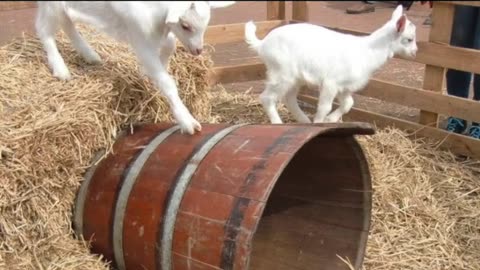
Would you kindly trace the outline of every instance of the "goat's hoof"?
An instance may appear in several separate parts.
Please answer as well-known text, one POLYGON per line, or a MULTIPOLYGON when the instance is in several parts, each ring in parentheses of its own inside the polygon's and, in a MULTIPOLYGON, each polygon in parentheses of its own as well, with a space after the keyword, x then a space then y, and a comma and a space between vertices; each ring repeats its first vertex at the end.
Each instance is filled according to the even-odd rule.
POLYGON ((340 120, 335 117, 329 117, 327 116, 324 120, 323 122, 328 123, 335 123, 340 122, 338 121, 340 120))
POLYGON ((192 135, 194 135, 196 131, 201 132, 202 127, 200 123, 194 119, 192 118, 189 122, 185 122, 180 124, 181 132, 185 134, 186 133, 192 135))
POLYGON ((101 58, 96 52, 93 52, 87 55, 84 55, 84 60, 89 64, 95 65, 96 64, 100 64, 102 63, 102 59, 101 58))
POLYGON ((193 118, 194 124, 193 122, 194 127, 194 131, 196 131, 201 132, 202 128, 201 124, 197 121, 194 119, 193 118))
POLYGON ((58 70, 54 71, 53 76, 63 81, 67 81, 71 79, 71 75, 67 68, 66 70, 58 70))

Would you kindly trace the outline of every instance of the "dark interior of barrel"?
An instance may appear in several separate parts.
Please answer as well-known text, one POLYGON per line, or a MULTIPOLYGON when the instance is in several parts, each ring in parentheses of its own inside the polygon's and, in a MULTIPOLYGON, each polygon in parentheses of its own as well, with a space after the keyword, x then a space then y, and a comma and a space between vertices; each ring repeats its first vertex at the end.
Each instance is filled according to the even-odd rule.
POLYGON ((290 161, 277 182, 269 198, 253 240, 252 252, 250 258, 249 270, 315 270, 326 269, 330 270, 351 269, 340 257, 349 262, 356 269, 361 266, 365 249, 370 219, 371 183, 368 175, 365 171, 366 165, 362 155, 358 156, 359 147, 352 137, 325 137, 319 136, 304 145, 290 161))

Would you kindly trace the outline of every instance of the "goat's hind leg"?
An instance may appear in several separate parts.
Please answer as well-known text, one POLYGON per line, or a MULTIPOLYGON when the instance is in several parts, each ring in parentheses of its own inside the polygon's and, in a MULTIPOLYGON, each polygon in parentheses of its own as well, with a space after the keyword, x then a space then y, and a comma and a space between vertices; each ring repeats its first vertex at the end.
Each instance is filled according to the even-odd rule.
POLYGON ((277 103, 281 97, 285 95, 289 88, 286 84, 274 82, 267 82, 265 90, 260 94, 259 98, 262 105, 272 124, 281 124, 283 123, 279 114, 277 110, 277 103))
POLYGON ((313 122, 316 123, 321 123, 325 122, 325 119, 329 112, 332 110, 333 102, 338 92, 338 88, 334 83, 324 82, 322 88, 324 89, 319 89, 319 96, 317 106, 317 111, 313 122))
POLYGON ((101 58, 89 44, 85 40, 76 29, 71 19, 64 13, 62 20, 62 26, 65 33, 68 36, 77 52, 82 56, 87 63, 94 64, 98 64, 102 62, 101 58))
POLYGON ((338 95, 339 106, 336 110, 332 112, 325 118, 325 122, 333 122, 331 123, 339 122, 344 114, 348 113, 352 107, 354 103, 353 97, 352 97, 351 93, 347 92, 345 92, 338 95))
POLYGON ((287 108, 292 114, 297 121, 301 123, 311 123, 311 121, 307 115, 303 112, 299 106, 297 98, 300 89, 301 88, 297 87, 296 88, 291 90, 292 91, 287 92, 284 98, 284 103, 287 108))
POLYGON ((48 63, 53 72, 53 76, 63 80, 70 80, 71 75, 57 47, 55 39, 55 35, 58 28, 59 20, 61 15, 56 13, 60 11, 54 6, 56 3, 39 2, 39 4, 35 24, 36 32, 43 46, 43 48, 47 55, 48 63))

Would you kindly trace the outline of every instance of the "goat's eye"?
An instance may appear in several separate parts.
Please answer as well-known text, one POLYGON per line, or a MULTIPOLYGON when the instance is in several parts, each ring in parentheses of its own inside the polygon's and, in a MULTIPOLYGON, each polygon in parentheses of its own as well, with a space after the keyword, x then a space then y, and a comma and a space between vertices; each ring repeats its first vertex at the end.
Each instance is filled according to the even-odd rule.
POLYGON ((408 39, 406 40, 410 43, 413 42, 413 39, 408 39))
POLYGON ((191 27, 189 25, 185 24, 181 24, 182 29, 186 31, 192 31, 191 27))

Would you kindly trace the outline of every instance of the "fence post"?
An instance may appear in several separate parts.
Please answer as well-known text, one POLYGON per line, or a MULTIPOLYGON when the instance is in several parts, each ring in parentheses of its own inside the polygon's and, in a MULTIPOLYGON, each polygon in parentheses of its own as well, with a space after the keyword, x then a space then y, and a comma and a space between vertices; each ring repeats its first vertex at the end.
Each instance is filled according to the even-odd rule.
POLYGON ((286 18, 285 1, 267 1, 267 20, 285 20, 286 18))
MULTIPOLYGON (((303 22, 307 22, 309 20, 309 16, 308 7, 307 1, 292 1, 292 20, 297 21, 303 22)), ((315 92, 314 90, 309 88, 305 86, 302 86, 299 92, 302 93, 309 94, 313 95, 315 92)))
MULTIPOLYGON (((429 37, 429 42, 438 43, 450 44, 450 39, 452 30, 454 14, 454 5, 452 4, 441 2, 433 2, 432 19, 432 24, 429 37)), ((445 68, 436 66, 426 65, 423 85, 423 89, 442 93, 445 78, 445 68)), ((438 127, 438 114, 431 112, 421 110, 419 122, 424 125, 438 127)))
POLYGON ((293 20, 304 21, 308 21, 309 19, 308 8, 307 1, 293 1, 292 4, 292 18, 293 20))

